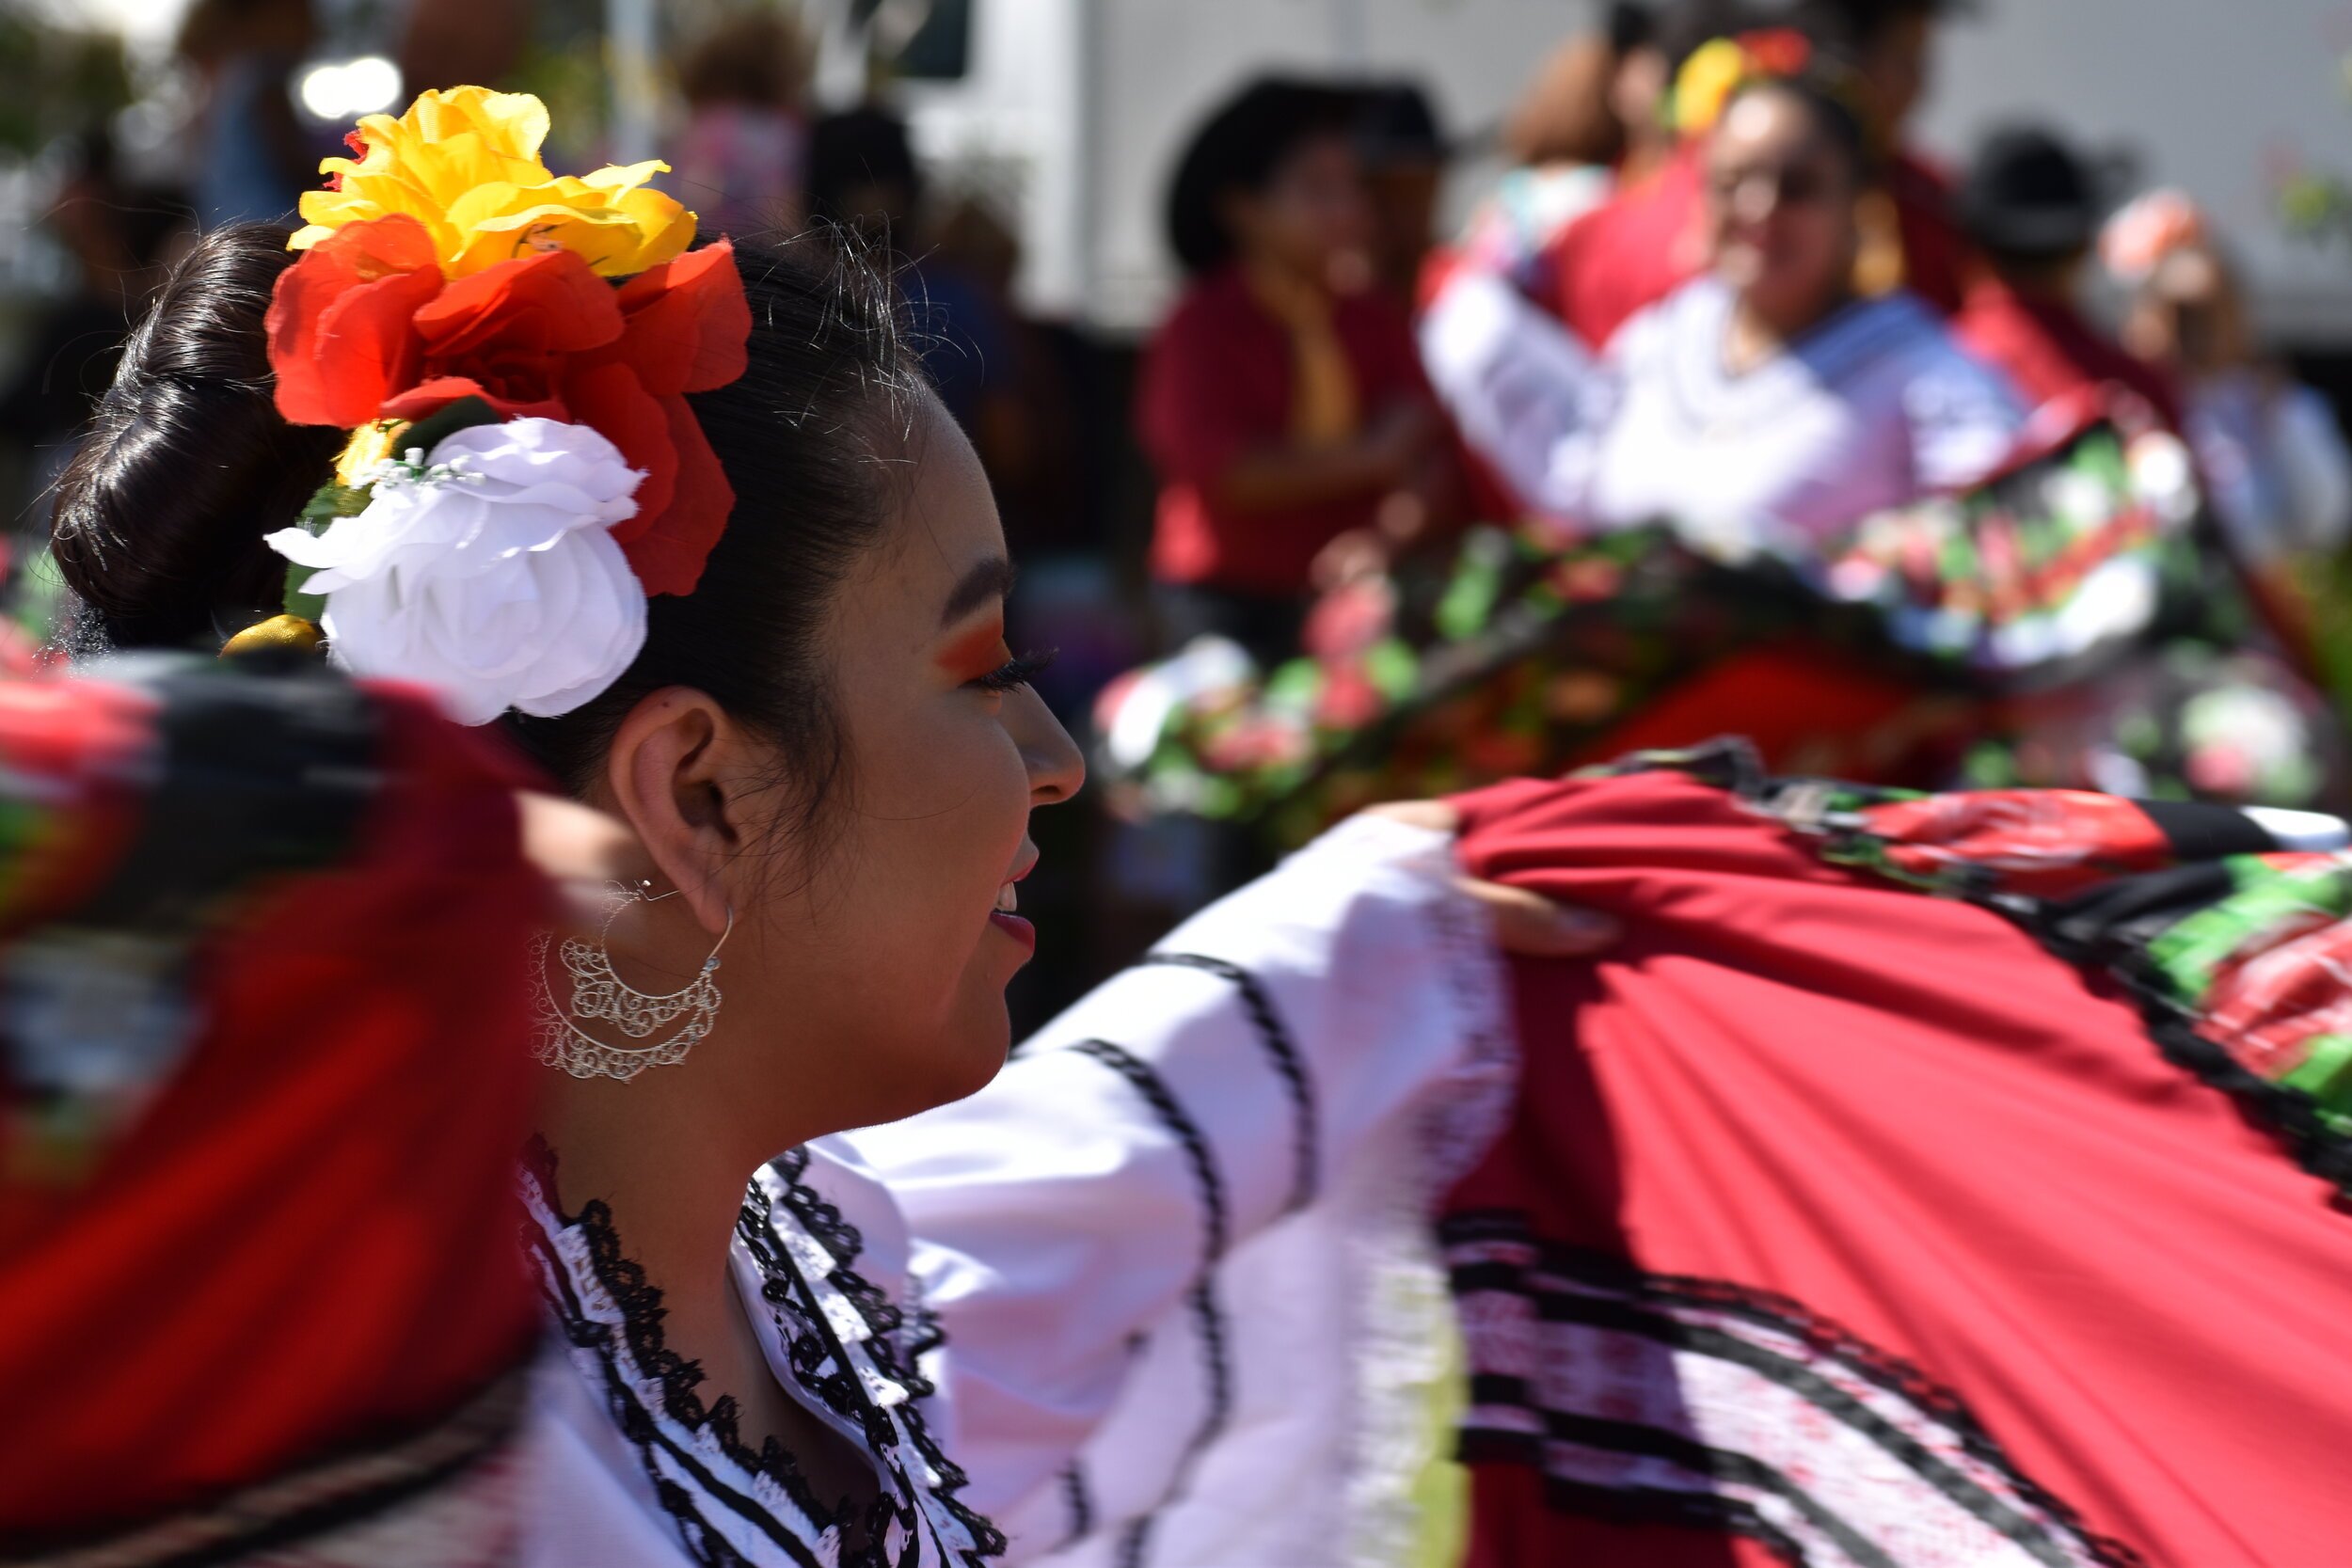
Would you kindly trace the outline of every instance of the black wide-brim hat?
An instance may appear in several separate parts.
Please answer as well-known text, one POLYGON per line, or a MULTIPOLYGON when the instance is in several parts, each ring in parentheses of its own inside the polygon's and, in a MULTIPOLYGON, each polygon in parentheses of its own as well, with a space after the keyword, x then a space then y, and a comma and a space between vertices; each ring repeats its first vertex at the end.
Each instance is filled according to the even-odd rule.
POLYGON ((1185 147, 1169 185, 1166 219, 1169 245, 1188 271, 1198 274, 1229 260, 1232 246, 1217 210, 1220 198, 1232 190, 1259 188, 1272 169, 1299 142, 1321 134, 1352 135, 1363 98, 1358 90, 1341 85, 1290 77, 1265 76, 1248 82, 1211 112, 1185 147))
POLYGON ((1421 84, 1410 80, 1369 81, 1354 88, 1357 103, 1353 123, 1355 145, 1369 167, 1398 164, 1446 163, 1463 148, 1447 137, 1430 96, 1421 84))
POLYGON ((1955 214, 1972 240, 1992 253, 2027 259, 2058 260, 2090 248, 2095 242, 2123 172, 2119 159, 2087 159, 2050 131, 2024 126, 1996 130, 1980 144, 1955 198, 1955 214))

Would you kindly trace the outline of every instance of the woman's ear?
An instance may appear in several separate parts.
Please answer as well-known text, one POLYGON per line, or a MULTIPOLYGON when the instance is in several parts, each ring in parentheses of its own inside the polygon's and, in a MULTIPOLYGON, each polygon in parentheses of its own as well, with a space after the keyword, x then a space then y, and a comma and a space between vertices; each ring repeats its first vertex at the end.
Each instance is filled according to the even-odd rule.
POLYGON ((1905 274, 1899 212, 1883 188, 1870 184, 1857 194, 1854 210, 1855 242, 1851 281, 1853 293, 1873 299, 1902 285, 1905 274))
POLYGON ((740 818, 739 794, 726 786, 746 773, 745 735, 711 697, 689 688, 665 688, 641 700, 615 730, 603 777, 611 809, 632 827, 661 877, 692 909, 699 923, 714 936, 725 927, 731 899, 725 874, 745 846, 749 828, 740 818))

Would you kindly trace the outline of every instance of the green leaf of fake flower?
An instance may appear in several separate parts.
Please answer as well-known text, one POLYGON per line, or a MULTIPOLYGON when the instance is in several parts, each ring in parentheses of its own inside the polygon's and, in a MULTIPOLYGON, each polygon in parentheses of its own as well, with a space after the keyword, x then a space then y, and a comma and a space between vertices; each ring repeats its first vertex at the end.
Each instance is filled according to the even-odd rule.
POLYGON ((478 425, 501 422, 501 417, 483 397, 469 395, 457 400, 410 424, 398 439, 399 456, 413 449, 421 449, 428 456, 440 442, 459 431, 478 425))

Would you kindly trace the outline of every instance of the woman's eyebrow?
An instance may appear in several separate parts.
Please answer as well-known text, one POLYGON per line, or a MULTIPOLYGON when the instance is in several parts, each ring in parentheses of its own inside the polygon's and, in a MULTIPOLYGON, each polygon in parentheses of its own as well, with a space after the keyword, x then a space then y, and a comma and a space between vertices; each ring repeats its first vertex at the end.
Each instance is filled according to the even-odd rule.
POLYGON ((1008 597, 1016 578, 1016 569, 1010 560, 995 555, 977 562, 967 572, 948 596, 941 619, 943 628, 952 625, 984 603, 1008 597))

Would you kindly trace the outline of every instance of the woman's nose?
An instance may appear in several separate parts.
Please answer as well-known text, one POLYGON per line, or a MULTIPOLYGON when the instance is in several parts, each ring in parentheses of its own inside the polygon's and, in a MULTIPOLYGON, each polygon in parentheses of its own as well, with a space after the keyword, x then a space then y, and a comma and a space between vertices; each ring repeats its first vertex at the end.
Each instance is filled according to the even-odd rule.
POLYGON ((1734 214, 1743 222, 1760 223, 1769 219, 1779 206, 1780 183, 1776 179, 1752 177, 1741 182, 1735 189, 1732 205, 1734 214))
POLYGON ((1048 805, 1067 801, 1078 792, 1086 780, 1083 754, 1062 724, 1033 689, 1024 688, 1019 696, 1020 708, 1015 733, 1028 773, 1033 805, 1048 805))

